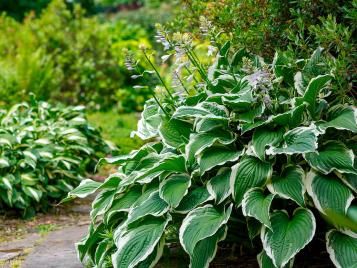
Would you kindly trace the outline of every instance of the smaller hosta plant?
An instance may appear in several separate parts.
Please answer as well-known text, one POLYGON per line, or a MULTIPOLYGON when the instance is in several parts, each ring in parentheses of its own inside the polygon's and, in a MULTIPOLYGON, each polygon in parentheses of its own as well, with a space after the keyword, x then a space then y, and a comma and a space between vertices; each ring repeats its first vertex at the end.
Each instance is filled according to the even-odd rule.
POLYGON ((38 102, 34 99, 29 103, 22 103, 15 105, 7 111, 2 111, 0 115, 0 210, 12 208, 22 211, 25 216, 31 216, 37 209, 46 209, 50 204, 54 204, 80 183, 87 170, 94 171, 95 164, 98 158, 109 152, 110 148, 102 138, 97 130, 89 125, 85 117, 83 106, 71 107, 63 107, 53 106, 46 102, 38 102))
POLYGON ((86 180, 69 194, 69 198, 81 197, 98 192, 91 211, 92 222, 87 236, 77 244, 80 259, 97 267, 153 267, 159 260, 166 244, 180 245, 187 254, 189 266, 197 268, 207 267, 214 258, 221 241, 249 246, 251 240, 257 252, 257 261, 261 267, 288 267, 293 265, 295 256, 313 240, 325 240, 326 248, 318 249, 329 253, 332 263, 338 267, 353 267, 357 261, 356 193, 357 171, 355 162, 357 129, 355 101, 338 92, 333 91, 334 75, 325 67, 320 48, 308 59, 294 60, 281 53, 277 53, 272 64, 267 64, 260 58, 241 50, 232 54, 229 43, 220 47, 214 64, 207 69, 199 62, 191 46, 188 36, 184 36, 181 43, 167 41, 162 33, 161 38, 176 60, 183 74, 188 74, 190 82, 184 76, 179 80, 181 87, 175 91, 164 83, 165 91, 147 102, 138 125, 137 135, 144 139, 156 139, 155 143, 150 143, 128 155, 102 160, 119 166, 118 172, 113 174, 103 183, 86 180))

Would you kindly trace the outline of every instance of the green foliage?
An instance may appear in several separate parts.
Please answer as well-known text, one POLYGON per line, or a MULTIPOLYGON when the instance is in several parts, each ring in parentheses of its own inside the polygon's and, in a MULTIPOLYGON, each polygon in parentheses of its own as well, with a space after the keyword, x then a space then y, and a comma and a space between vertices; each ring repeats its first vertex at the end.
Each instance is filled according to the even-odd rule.
POLYGON ((202 34, 212 39, 231 40, 233 45, 239 48, 244 48, 265 58, 272 58, 276 50, 286 50, 300 58, 307 58, 319 46, 324 48, 325 59, 328 63, 328 69, 336 69, 336 85, 350 89, 350 94, 354 94, 351 84, 356 82, 356 64, 357 60, 356 45, 356 14, 357 0, 348 1, 320 0, 313 1, 307 0, 298 1, 284 0, 243 0, 225 0, 219 1, 181 0, 177 10, 176 20, 169 25, 176 30, 187 29, 198 29, 199 25, 202 34))
POLYGON ((110 152, 110 147, 101 137, 98 131, 89 125, 85 117, 83 106, 71 107, 63 107, 53 106, 46 102, 38 102, 32 99, 31 103, 22 103, 15 105, 7 111, 1 109, 0 120, 0 210, 12 208, 22 211, 25 216, 30 216, 40 209, 45 209, 62 198, 70 191, 77 186, 87 171, 93 172, 97 159, 110 152))
POLYGON ((139 43, 144 43, 150 47, 146 32, 139 27, 122 21, 112 22, 102 22, 96 17, 85 17, 85 10, 76 5, 72 9, 68 8, 63 0, 53 0, 38 18, 29 14, 22 23, 4 15, 0 16, 0 33, 3 37, 0 41, 0 104, 10 105, 26 99, 29 92, 33 92, 42 100, 50 99, 73 105, 84 104, 93 109, 107 109, 113 107, 116 103, 121 111, 141 111, 149 92, 129 90, 133 82, 128 79, 128 72, 123 65, 125 57, 124 49, 135 51, 139 43))
POLYGON ((314 239, 326 239, 327 249, 334 264, 340 267, 350 267, 356 258, 355 185, 357 170, 355 165, 357 112, 354 106, 355 100, 346 96, 347 89, 335 87, 336 78, 335 70, 330 70, 323 56, 316 57, 320 48, 308 59, 298 59, 282 53, 276 53, 272 64, 266 64, 263 59, 241 50, 233 54, 228 41, 218 50, 215 61, 207 70, 195 54, 190 36, 176 34, 174 39, 170 39, 161 32, 161 40, 166 46, 167 54, 174 58, 181 75, 181 84, 176 90, 164 83, 162 91, 156 93, 146 104, 136 134, 143 139, 156 139, 127 155, 101 160, 119 166, 117 171, 100 184, 87 180, 67 196, 71 198, 83 197, 96 191, 100 193, 93 203, 92 220, 88 235, 76 245, 81 261, 101 267, 153 267, 159 260, 165 244, 178 243, 189 256, 190 267, 207 267, 214 257, 221 240, 244 244, 249 238, 259 251, 258 260, 261 267, 285 267, 293 264, 294 257, 314 239), (316 218, 320 221, 317 227, 316 218))

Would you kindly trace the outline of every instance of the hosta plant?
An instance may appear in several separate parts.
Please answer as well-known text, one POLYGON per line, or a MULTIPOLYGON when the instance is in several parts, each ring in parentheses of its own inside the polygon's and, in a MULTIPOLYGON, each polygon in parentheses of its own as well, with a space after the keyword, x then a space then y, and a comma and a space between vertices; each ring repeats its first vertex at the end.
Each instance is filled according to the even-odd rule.
POLYGON ((83 106, 71 107, 63 107, 53 106, 46 102, 38 102, 33 99, 31 103, 22 103, 15 105, 7 111, 2 110, 0 114, 0 210, 12 208, 23 212, 25 216, 31 216, 37 209, 46 209, 50 204, 54 204, 80 183, 86 171, 94 171, 95 164, 98 158, 108 153, 110 148, 102 138, 97 130, 89 125, 85 117, 83 106))
POLYGON ((242 50, 232 53, 229 43, 220 46, 215 61, 207 70, 198 60, 190 46, 187 36, 183 36, 181 44, 167 41, 168 55, 176 54, 176 61, 183 74, 187 74, 193 82, 188 83, 184 76, 180 78, 181 88, 174 90, 163 82, 163 92, 147 102, 138 125, 137 135, 152 142, 127 155, 101 160, 108 163, 118 165, 118 170, 102 183, 84 180, 67 198, 83 197, 98 191, 92 206, 91 216, 92 222, 87 236, 76 245, 81 261, 89 263, 96 267, 153 267, 159 260, 166 245, 178 245, 187 253, 189 266, 197 268, 207 267, 214 258, 222 240, 226 245, 240 244, 248 248, 251 240, 257 253, 257 262, 262 267, 288 267, 293 265, 295 256, 314 240, 325 240, 326 247, 318 250, 328 252, 333 264, 338 267, 353 267, 357 263, 356 193, 357 171, 355 161, 357 131, 355 102, 339 92, 331 91, 334 80, 333 72, 325 68, 320 48, 308 59, 295 60, 277 52, 272 64, 266 64, 261 58, 253 56, 242 50))

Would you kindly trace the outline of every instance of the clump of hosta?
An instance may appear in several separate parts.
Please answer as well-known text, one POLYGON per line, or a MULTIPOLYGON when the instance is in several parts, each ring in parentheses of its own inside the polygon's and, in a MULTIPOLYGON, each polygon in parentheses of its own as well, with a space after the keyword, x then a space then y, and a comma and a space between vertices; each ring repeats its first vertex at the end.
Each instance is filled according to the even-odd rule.
POLYGON ((38 102, 34 100, 30 103, 22 103, 15 105, 8 111, 1 111, 0 116, 0 210, 11 208, 19 210, 26 216, 31 216, 37 209, 45 209, 51 204, 55 204, 70 191, 79 184, 87 170, 94 171, 95 164, 98 158, 104 156, 109 150, 109 146, 104 141, 97 130, 89 125, 85 117, 83 106, 71 107, 61 107, 53 106, 46 102, 38 102))
POLYGON ((181 246, 189 258, 190 267, 207 267, 214 258, 220 241, 248 244, 250 238, 258 251, 257 261, 261 267, 287 267, 293 264, 294 257, 315 238, 323 236, 326 241, 326 248, 334 265, 338 267, 352 267, 357 261, 356 195, 357 173, 355 162, 357 124, 355 102, 339 92, 330 91, 334 78, 333 73, 325 69, 321 49, 317 49, 310 59, 296 61, 278 52, 272 64, 265 64, 261 58, 250 55, 243 50, 232 53, 227 42, 218 52, 215 62, 207 69, 199 63, 193 51, 178 50, 180 59, 189 59, 181 73, 188 76, 193 74, 197 84, 188 83, 181 75, 182 92, 168 89, 174 97, 156 97, 147 102, 138 125, 137 135, 144 139, 157 140, 128 155, 103 160, 118 166, 118 172, 112 175, 103 183, 86 180, 76 189, 70 193, 68 197, 82 197, 98 191, 91 214, 92 222, 88 235, 76 245, 82 262, 89 262, 98 267, 152 267, 159 261, 166 243, 175 243, 181 246), (320 224, 315 224, 318 217, 320 224))

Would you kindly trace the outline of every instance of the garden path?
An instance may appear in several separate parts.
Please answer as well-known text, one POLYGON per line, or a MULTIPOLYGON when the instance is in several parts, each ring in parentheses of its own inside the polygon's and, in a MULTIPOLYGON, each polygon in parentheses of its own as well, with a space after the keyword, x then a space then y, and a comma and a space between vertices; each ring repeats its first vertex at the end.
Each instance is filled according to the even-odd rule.
POLYGON ((34 220, 26 221, 20 219, 13 222, 13 226, 6 226, 6 220, 3 225, 9 229, 10 234, 0 232, 0 236, 6 234, 5 242, 0 243, 0 268, 80 268, 84 266, 79 262, 76 254, 75 245, 87 232, 89 223, 89 219, 90 205, 92 198, 85 200, 80 200, 76 203, 69 204, 65 207, 60 208, 59 211, 43 215, 36 216, 34 220), (21 229, 20 240, 16 237, 15 233, 19 233, 21 229))

